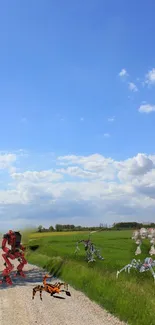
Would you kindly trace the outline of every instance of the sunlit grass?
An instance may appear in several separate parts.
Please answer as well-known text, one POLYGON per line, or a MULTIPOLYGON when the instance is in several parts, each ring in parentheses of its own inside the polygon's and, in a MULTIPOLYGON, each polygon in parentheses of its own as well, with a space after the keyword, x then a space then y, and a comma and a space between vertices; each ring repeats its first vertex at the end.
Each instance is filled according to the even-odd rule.
MULTIPOLYGON (((82 244, 78 257, 74 256, 76 243, 80 239, 88 239, 88 232, 51 233, 37 234, 30 234, 31 245, 37 245, 40 247, 34 252, 29 251, 27 257, 32 264, 40 265, 56 276, 60 277, 64 280, 69 282, 72 286, 86 293, 90 298, 98 303, 109 311, 130 324, 137 325, 155 325, 155 319, 154 315, 155 305, 155 285, 151 273, 147 272, 142 274, 138 273, 133 269, 129 275, 126 273, 121 273, 117 281, 116 276, 116 271, 120 269, 131 261, 135 257, 134 253, 137 245, 131 240, 131 231, 105 231, 107 232, 94 233, 91 238, 96 245, 101 249, 101 253, 105 260, 103 261, 98 260, 95 264, 88 264, 84 260, 85 252, 82 244)), ((149 244, 146 240, 142 248, 143 253, 140 257, 141 260, 148 256, 149 244)))
POLYGON ((84 234, 89 232, 87 231, 65 231, 67 232, 63 231, 65 232, 34 232, 30 234, 30 238, 38 238, 58 236, 66 236, 76 234, 82 234, 80 233, 84 234))

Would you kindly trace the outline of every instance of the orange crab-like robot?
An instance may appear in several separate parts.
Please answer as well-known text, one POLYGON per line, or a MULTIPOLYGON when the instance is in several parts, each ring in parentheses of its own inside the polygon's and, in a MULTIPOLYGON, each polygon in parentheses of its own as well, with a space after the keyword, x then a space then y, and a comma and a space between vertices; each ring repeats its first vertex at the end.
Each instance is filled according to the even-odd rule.
POLYGON ((59 294, 61 292, 65 292, 67 296, 71 296, 70 292, 68 290, 68 284, 63 282, 57 282, 54 284, 48 283, 46 282, 47 278, 51 278, 53 276, 45 275, 43 279, 43 286, 41 285, 37 285, 37 286, 33 288, 32 299, 34 299, 34 297, 37 291, 41 292, 40 293, 40 300, 42 300, 42 292, 44 291, 48 293, 52 296, 55 294, 59 294), (64 289, 61 289, 62 286, 64 286, 64 289))

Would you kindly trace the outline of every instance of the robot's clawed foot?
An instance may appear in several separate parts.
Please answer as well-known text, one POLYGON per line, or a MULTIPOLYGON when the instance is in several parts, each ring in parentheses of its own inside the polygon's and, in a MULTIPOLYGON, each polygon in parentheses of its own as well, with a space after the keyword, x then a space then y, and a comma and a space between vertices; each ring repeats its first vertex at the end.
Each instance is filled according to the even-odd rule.
POLYGON ((0 282, 1 284, 4 283, 9 284, 7 285, 12 285, 13 284, 11 278, 8 276, 4 276, 2 281, 0 282))
POLYGON ((16 277, 19 276, 26 278, 24 277, 26 277, 23 271, 21 270, 22 271, 17 271, 15 275, 16 277))
POLYGON ((92 258, 88 260, 88 263, 97 261, 93 258, 92 258))
POLYGON ((116 276, 117 280, 120 272, 121 271, 117 271, 116 276))

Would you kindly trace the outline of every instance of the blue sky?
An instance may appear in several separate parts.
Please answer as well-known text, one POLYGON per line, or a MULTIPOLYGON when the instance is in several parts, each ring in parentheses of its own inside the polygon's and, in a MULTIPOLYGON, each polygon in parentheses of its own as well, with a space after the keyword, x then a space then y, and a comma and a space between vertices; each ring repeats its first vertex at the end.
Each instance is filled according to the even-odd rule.
MULTIPOLYGON (((155 100, 155 38, 154 34, 155 26, 154 14, 155 8, 153 1, 105 1, 99 0, 79 1, 42 1, 38 0, 22 2, 18 0, 2 2, 0 13, 0 105, 1 109, 0 130, 0 149, 2 153, 15 155, 14 170, 2 167, 0 188, 7 193, 11 186, 18 195, 22 185, 12 183, 12 173, 19 173, 50 170, 57 171, 57 157, 71 155, 94 158, 100 160, 99 156, 91 156, 96 154, 102 156, 106 159, 112 158, 114 162, 122 161, 126 165, 129 159, 136 159, 138 166, 149 164, 148 158, 154 160, 155 114, 154 110, 155 100), (143 112, 138 111, 141 106, 143 112)), ((75 174, 70 178, 63 170, 64 174, 61 185, 68 181, 71 187, 76 181, 84 184, 85 180, 75 178, 75 174)), ((70 202, 68 214, 75 216, 78 207, 70 208, 70 202)), ((115 173, 115 178, 110 180, 117 183, 121 182, 115 173)), ((123 212, 123 218, 129 218, 128 212, 123 212)), ((134 216, 141 215, 137 207, 134 216)), ((145 186, 154 186, 145 180, 145 186)), ((99 220, 102 214, 99 209, 98 216, 99 220)), ((99 179, 100 185, 106 186, 99 179)), ((79 219, 83 214, 78 212, 79 219)), ((155 172, 152 168, 149 173, 155 172)))

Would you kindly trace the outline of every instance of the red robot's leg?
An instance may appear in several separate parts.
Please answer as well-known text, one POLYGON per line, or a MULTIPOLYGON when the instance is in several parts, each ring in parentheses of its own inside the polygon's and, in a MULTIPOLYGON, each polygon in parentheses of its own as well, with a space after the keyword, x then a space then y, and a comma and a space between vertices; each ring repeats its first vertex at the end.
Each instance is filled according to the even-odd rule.
POLYGON ((1 282, 6 282, 8 284, 12 285, 12 281, 10 277, 10 274, 14 267, 10 262, 8 258, 10 257, 9 254, 2 254, 3 259, 4 257, 5 263, 4 265, 7 267, 3 270, 2 274, 3 276, 3 281, 1 282))
POLYGON ((17 268, 17 271, 16 276, 19 276, 17 275, 24 277, 25 277, 25 275, 23 271, 23 267, 27 264, 27 262, 24 256, 22 254, 19 258, 20 263, 17 268))

